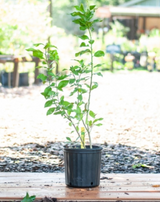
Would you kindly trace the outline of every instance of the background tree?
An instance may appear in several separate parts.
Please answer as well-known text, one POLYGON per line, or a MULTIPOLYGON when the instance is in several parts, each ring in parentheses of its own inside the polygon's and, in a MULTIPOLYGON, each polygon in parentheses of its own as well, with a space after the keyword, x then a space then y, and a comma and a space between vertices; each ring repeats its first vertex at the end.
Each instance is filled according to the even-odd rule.
MULTIPOLYGON (((60 0, 62 1, 56 0, 52 0, 52 8, 53 24, 58 27, 62 28, 67 32, 65 33, 72 34, 80 34, 80 32, 78 28, 78 26, 74 25, 71 20, 72 16, 70 16, 70 14, 73 10, 75 4, 78 3, 83 3, 84 5, 86 4, 86 0, 60 0)), ((92 3, 96 5, 97 5, 97 7, 105 5, 119 5, 128 1, 130 0, 91 0, 93 1, 89 1, 91 5, 92 3)))
POLYGON ((1 0, 0 3, 0 51, 1 53, 12 54, 24 54, 26 46, 30 46, 33 42, 37 41, 46 41, 50 32, 50 22, 51 20, 47 11, 47 7, 48 5, 46 2, 34 0, 1 0))

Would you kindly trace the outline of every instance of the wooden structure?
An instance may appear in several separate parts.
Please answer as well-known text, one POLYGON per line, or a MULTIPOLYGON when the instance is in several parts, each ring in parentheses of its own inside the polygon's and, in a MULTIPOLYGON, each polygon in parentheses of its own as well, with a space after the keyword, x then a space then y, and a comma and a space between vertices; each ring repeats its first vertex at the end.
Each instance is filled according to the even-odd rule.
POLYGON ((121 23, 130 28, 130 32, 128 34, 128 38, 131 39, 136 39, 136 34, 139 33, 144 33, 149 31, 154 28, 160 29, 160 0, 132 0, 128 2, 116 7, 112 6, 107 6, 101 7, 97 9, 97 16, 101 18, 106 18, 110 19, 107 21, 110 21, 118 19, 121 23))
MULTIPOLYGON (((26 57, 16 56, 10 56, 4 55, 0 55, 0 63, 12 62, 14 64, 13 73, 13 87, 18 87, 19 81, 19 71, 18 73, 19 66, 19 62, 33 62, 35 63, 35 67, 38 66, 40 60, 37 58, 33 57, 31 61, 26 59, 26 57)), ((37 79, 38 73, 39 75, 39 71, 36 67, 35 70, 35 76, 34 83, 37 84, 39 83, 39 79, 37 79)))
POLYGON ((150 201, 154 202, 156 201, 160 201, 160 174, 109 174, 101 175, 101 182, 99 187, 91 188, 77 188, 67 187, 64 182, 64 173, 8 173, 4 172, 0 174, 0 201, 6 201, 21 200, 26 194, 27 191, 31 195, 36 195, 36 200, 46 197, 56 198, 58 202, 67 201, 79 201, 83 202, 90 201, 113 201, 118 202, 131 201, 150 201))

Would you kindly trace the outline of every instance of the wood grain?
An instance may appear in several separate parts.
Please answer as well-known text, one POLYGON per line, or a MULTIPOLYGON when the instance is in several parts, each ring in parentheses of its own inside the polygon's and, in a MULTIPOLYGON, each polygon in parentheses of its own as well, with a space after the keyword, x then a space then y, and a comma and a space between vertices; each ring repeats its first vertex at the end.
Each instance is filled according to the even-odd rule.
POLYGON ((84 201, 118 201, 124 200, 133 201, 141 200, 142 201, 160 201, 160 174, 111 174, 101 175, 101 183, 99 187, 91 188, 77 188, 67 187, 64 182, 64 173, 0 173, 0 201, 15 200, 21 200, 25 196, 27 191, 31 195, 36 195, 36 200, 41 199, 45 197, 45 196, 49 197, 56 198, 60 201, 64 200, 65 201, 75 201, 79 200, 84 201))

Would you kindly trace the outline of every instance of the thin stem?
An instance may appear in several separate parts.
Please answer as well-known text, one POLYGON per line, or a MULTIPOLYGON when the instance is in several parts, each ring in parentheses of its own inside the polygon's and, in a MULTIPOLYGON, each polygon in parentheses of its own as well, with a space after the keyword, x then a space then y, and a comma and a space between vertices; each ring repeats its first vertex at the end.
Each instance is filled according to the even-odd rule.
MULTIPOLYGON (((88 121, 89 109, 90 105, 91 93, 92 84, 93 76, 93 53, 92 42, 90 46, 91 50, 91 69, 90 84, 89 93, 88 100, 87 113, 86 118, 87 123, 88 121)), ((88 127, 88 131, 87 129, 90 143, 90 148, 92 148, 92 142, 89 129, 89 125, 88 127)), ((92 39, 92 37, 91 30, 88 28, 90 39, 91 41, 92 39)))
MULTIPOLYGON (((72 120, 68 117, 66 117, 72 124, 80 139, 83 144, 85 143, 83 142, 81 136, 76 127, 72 120)), ((64 115, 69 116, 67 114, 64 115)))
POLYGON ((83 119, 82 118, 82 122, 88 134, 89 134, 89 132, 88 128, 87 128, 85 123, 83 119))

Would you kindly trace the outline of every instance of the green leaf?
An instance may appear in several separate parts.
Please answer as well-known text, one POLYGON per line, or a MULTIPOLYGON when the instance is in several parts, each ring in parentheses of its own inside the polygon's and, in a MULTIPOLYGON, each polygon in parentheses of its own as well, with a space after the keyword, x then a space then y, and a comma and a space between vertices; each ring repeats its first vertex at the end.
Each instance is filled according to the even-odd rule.
POLYGON ((71 22, 74 22, 76 24, 81 24, 81 19, 79 18, 80 19, 76 19, 71 22))
POLYGON ((89 41, 89 37, 87 35, 83 35, 78 37, 81 38, 83 40, 87 40, 88 39, 89 41))
POLYGON ((94 124, 97 126, 101 126, 103 124, 100 123, 98 124, 94 124))
POLYGON ((96 52, 94 54, 95 57, 100 57, 105 56, 105 53, 103 51, 100 50, 96 52))
POLYGON ((81 112, 81 108, 80 107, 76 107, 78 108, 74 111, 78 114, 82 113, 81 112))
POLYGON ((29 196, 28 192, 27 192, 25 197, 20 201, 23 202, 33 202, 36 198, 36 196, 35 195, 31 196, 29 196))
POLYGON ((79 6, 74 6, 75 9, 82 12, 86 12, 85 11, 82 3, 79 8, 79 6))
POLYGON ((55 112, 54 115, 59 115, 59 113, 62 117, 65 113, 65 111, 57 111, 59 112, 55 112))
POLYGON ((104 118, 100 118, 96 119, 92 122, 94 123, 98 121, 104 120, 102 119, 104 118))
POLYGON ((94 66, 94 68, 102 66, 102 64, 98 64, 94 66))
POLYGON ((69 104, 70 106, 70 102, 67 101, 63 101, 62 103, 66 108, 69 104))
POLYGON ((78 92, 82 93, 82 94, 87 92, 87 90, 82 88, 80 88, 79 87, 78 92))
POLYGON ((83 50, 75 54, 75 55, 77 58, 80 54, 80 56, 86 53, 90 53, 91 52, 90 49, 86 49, 84 50, 83 50))
POLYGON ((81 4, 80 7, 80 11, 84 13, 85 11, 83 4, 81 4))
POLYGON ((51 76, 55 77, 55 75, 52 71, 48 71, 47 74, 51 76))
POLYGON ((73 89, 75 90, 71 92, 70 95, 71 96, 77 92, 79 90, 77 89, 73 89))
POLYGON ((80 72, 80 67, 78 66, 72 66, 71 65, 70 70, 73 74, 78 75, 80 72))
POLYGON ((75 79, 70 79, 69 82, 71 84, 73 84, 75 81, 75 79))
POLYGON ((89 124, 90 128, 92 125, 92 121, 90 119, 89 124))
POLYGON ((89 7, 91 11, 92 10, 96 7, 96 6, 97 5, 92 5, 89 7))
POLYGON ((90 90, 90 86, 88 84, 84 84, 89 88, 90 90))
POLYGON ((52 45, 49 43, 47 43, 44 48, 44 49, 51 48, 52 47, 57 49, 57 47, 53 45, 52 45))
POLYGON ((97 88, 98 87, 98 83, 96 82, 94 82, 94 84, 91 89, 92 90, 97 88))
POLYGON ((80 101, 77 106, 80 106, 85 103, 82 101, 80 101))
POLYGON ((67 109, 68 116, 69 115, 70 115, 72 111, 73 110, 67 109))
POLYGON ((72 12, 71 14, 73 17, 78 16, 80 16, 80 18, 83 14, 80 12, 72 12))
POLYGON ((75 58, 75 62, 76 61, 83 67, 84 65, 84 61, 82 60, 77 60, 75 58))
POLYGON ((57 50, 49 50, 49 60, 58 62, 59 60, 59 56, 57 50))
POLYGON ((137 163, 139 164, 132 165, 133 170, 134 169, 136 168, 143 167, 149 168, 151 167, 145 164, 137 163))
POLYGON ((57 89, 62 91, 62 87, 63 89, 66 85, 67 87, 67 84, 70 82, 68 80, 65 80, 61 81, 58 85, 57 89))
POLYGON ((77 10, 80 11, 80 7, 76 5, 76 6, 73 7, 77 10))
POLYGON ((58 77, 57 80, 62 80, 68 77, 67 75, 62 75, 58 77))
POLYGON ((94 73, 94 75, 97 75, 103 77, 103 76, 101 72, 96 72, 98 73, 94 73))
POLYGON ((29 48, 25 50, 29 51, 36 51, 38 49, 31 48, 29 48))
POLYGON ((89 27, 85 26, 80 26, 80 28, 79 29, 83 31, 84 31, 89 27))
POLYGON ((36 66, 37 69, 43 68, 47 68, 48 67, 40 66, 36 66))
POLYGON ((79 127, 77 126, 76 125, 76 130, 79 131, 79 127))
POLYGON ((72 126, 72 122, 69 122, 69 126, 72 126))
POLYGON ((48 108, 47 115, 51 115, 55 110, 55 108, 50 108, 49 110, 48 108))
POLYGON ((52 105, 53 101, 54 100, 50 100, 46 102, 44 107, 50 107, 52 105))
POLYGON ((92 111, 90 109, 89 114, 92 118, 95 118, 96 114, 92 111))
POLYGON ((34 50, 33 52, 33 56, 39 58, 40 59, 44 59, 43 54, 43 52, 39 50, 34 50))
POLYGON ((81 94, 79 95, 78 95, 77 99, 80 101, 82 101, 83 98, 81 94))
POLYGON ((71 138, 67 137, 66 138, 67 140, 71 142, 72 142, 71 138))
POLYGON ((86 45, 83 41, 80 45, 80 47, 87 47, 89 45, 86 45))
POLYGON ((94 43, 94 40, 89 40, 89 43, 92 44, 94 43))
POLYGON ((37 44, 32 44, 36 47, 37 47, 41 45, 45 45, 42 43, 35 43, 37 44))
POLYGON ((41 81, 46 81, 47 78, 48 77, 43 74, 39 74, 37 77, 37 78, 43 80, 41 81))
POLYGON ((87 69, 86 68, 85 73, 89 73, 93 70, 90 69, 87 69))
POLYGON ((92 23, 96 23, 101 21, 99 19, 95 19, 95 21, 94 19, 92 23))
POLYGON ((61 96, 60 101, 64 100, 64 96, 61 96))
POLYGON ((49 94, 52 90, 52 88, 51 87, 46 87, 44 91, 45 92, 40 93, 47 99, 51 96, 49 94))
POLYGON ((47 94, 54 97, 55 97, 57 93, 53 91, 51 91, 47 94))

